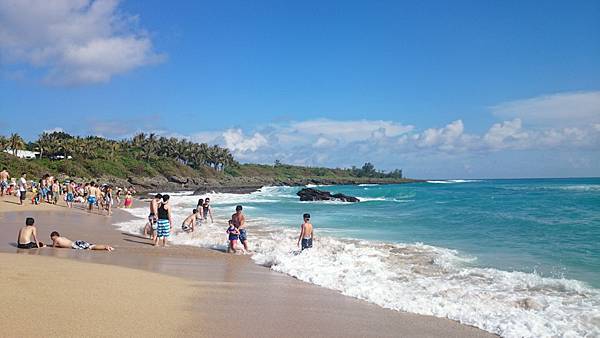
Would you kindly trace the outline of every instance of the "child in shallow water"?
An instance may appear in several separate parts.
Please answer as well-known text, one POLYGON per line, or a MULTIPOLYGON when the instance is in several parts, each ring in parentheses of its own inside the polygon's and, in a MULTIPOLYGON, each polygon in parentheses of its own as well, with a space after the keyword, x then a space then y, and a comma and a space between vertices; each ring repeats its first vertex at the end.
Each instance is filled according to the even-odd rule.
POLYGON ((237 243, 239 236, 240 232, 239 231, 234 225, 232 220, 229 220, 229 226, 226 232, 227 232, 229 236, 228 237, 229 242, 228 253, 236 253, 240 251, 237 248, 237 243))

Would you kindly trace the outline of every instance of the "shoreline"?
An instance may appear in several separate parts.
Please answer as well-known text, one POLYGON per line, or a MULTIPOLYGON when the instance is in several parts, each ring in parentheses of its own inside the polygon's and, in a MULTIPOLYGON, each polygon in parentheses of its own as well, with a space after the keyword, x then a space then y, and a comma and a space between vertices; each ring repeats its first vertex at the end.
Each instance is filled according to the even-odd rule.
POLYGON ((49 206, 52 210, 16 210, 13 206, 8 210, 6 200, 0 200, 0 219, 7 227, 1 236, 0 251, 21 254, 49 256, 155 272, 201 284, 205 292, 193 299, 192 314, 201 320, 206 334, 217 336, 232 336, 222 321, 234 307, 248 315, 241 320, 242 327, 246 327, 248 337, 255 331, 266 337, 289 336, 410 336, 420 336, 493 337, 490 333, 446 319, 413 314, 384 309, 376 305, 343 295, 338 292, 310 284, 255 264, 246 256, 228 255, 216 250, 184 246, 172 246, 166 249, 150 247, 148 239, 118 231, 113 224, 134 218, 122 210, 116 210, 113 217, 90 215, 80 209, 70 210, 64 208, 49 206), (15 241, 16 229, 27 215, 34 215, 42 241, 50 230, 56 228, 72 239, 83 239, 98 243, 106 242, 115 246, 116 251, 109 253, 47 248, 24 251, 9 245, 15 241), (263 318, 272 318, 275 324, 265 329, 263 323, 263 318), (299 322, 312 322, 308 329, 299 322), (62 224, 55 227, 49 224, 62 224), (211 308, 209 313, 204 308, 211 308))

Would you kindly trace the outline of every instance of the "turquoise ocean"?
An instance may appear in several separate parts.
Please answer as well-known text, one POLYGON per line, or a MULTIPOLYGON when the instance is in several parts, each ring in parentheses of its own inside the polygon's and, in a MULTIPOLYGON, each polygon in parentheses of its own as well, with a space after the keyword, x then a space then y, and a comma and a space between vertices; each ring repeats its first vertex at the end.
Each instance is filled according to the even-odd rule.
MULTIPOLYGON (((195 234, 178 233, 172 238, 175 244, 194 245, 222 250, 226 246, 225 225, 236 204, 242 204, 249 221, 249 240, 255 262, 276 271, 392 309, 449 318, 507 337, 600 337, 600 178, 579 178, 574 179, 444 180, 396 185, 323 186, 316 188, 356 196, 362 201, 354 204, 335 202, 300 202, 296 193, 302 187, 267 187, 248 195, 222 194, 217 193, 200 196, 184 193, 172 194, 177 224, 191 211, 199 197, 212 197, 216 223, 202 225, 195 234), (304 212, 311 213, 316 235, 315 248, 299 254, 295 243, 304 212)), ((130 211, 141 220, 119 224, 123 230, 139 234, 148 209, 144 206, 130 211)))

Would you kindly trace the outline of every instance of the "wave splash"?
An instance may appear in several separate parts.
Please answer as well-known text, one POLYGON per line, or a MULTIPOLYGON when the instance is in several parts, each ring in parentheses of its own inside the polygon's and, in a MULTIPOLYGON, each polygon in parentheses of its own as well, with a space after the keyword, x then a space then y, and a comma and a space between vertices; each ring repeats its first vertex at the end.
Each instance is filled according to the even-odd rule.
MULTIPOLYGON (((274 270, 320 286, 340 291, 345 295, 365 300, 386 308, 452 319, 506 337, 539 337, 552 336, 573 337, 600 336, 600 291, 578 281, 543 277, 533 273, 513 272, 472 266, 476 258, 464 256, 453 250, 416 243, 391 243, 330 237, 327 229, 318 229, 314 248, 300 253, 294 245, 298 230, 282 226, 286 222, 254 217, 248 223, 253 261, 274 270)), ((193 235, 177 231, 172 238, 173 244, 188 245, 224 250, 227 245, 224 223, 204 224, 193 235)), ((251 195, 213 194, 211 198, 219 215, 224 215, 233 204, 275 199, 275 195, 286 199, 287 189, 268 188, 251 195)), ((173 197, 176 224, 180 224, 194 204, 195 196, 184 196, 173 197)), ((145 221, 146 208, 127 210, 141 219, 119 224, 120 230, 139 234, 145 221)))

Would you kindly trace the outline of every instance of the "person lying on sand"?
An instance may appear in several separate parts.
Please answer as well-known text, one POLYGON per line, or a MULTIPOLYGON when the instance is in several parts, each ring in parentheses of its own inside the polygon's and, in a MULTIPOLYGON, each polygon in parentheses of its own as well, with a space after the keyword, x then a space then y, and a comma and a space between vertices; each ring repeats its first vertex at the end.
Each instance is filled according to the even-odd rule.
POLYGON ((17 243, 17 247, 21 249, 26 249, 39 248, 44 247, 44 243, 37 241, 37 230, 34 224, 34 218, 28 217, 25 222, 25 226, 19 230, 17 243))
POLYGON ((182 230, 185 232, 193 232, 195 229, 195 225, 197 221, 198 216, 198 211, 197 209, 193 209, 192 214, 187 217, 183 222, 182 225, 182 230))
POLYGON ((54 230, 50 235, 53 242, 53 247, 58 248, 66 248, 80 250, 101 250, 112 251, 115 249, 109 245, 101 244, 96 244, 96 245, 80 240, 72 241, 65 237, 61 237, 59 233, 54 230))

